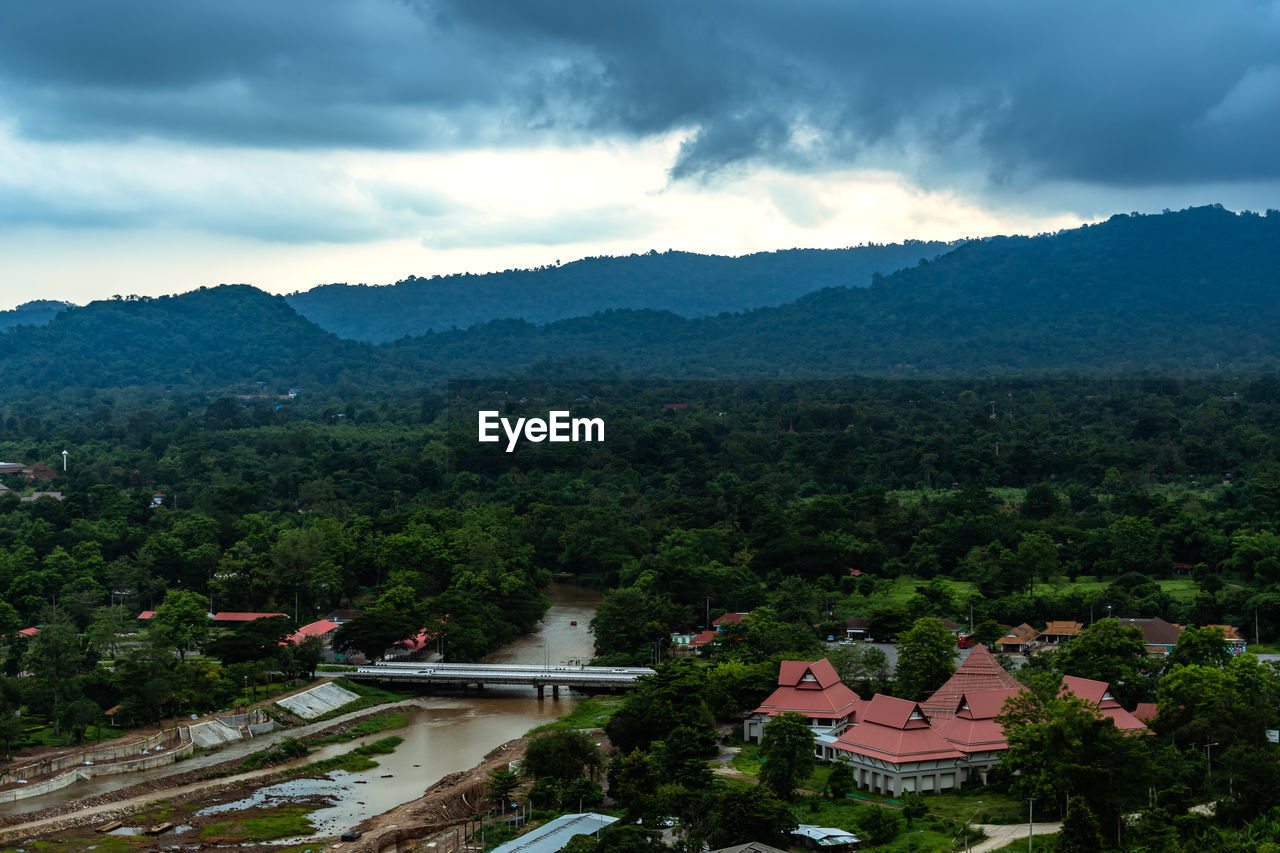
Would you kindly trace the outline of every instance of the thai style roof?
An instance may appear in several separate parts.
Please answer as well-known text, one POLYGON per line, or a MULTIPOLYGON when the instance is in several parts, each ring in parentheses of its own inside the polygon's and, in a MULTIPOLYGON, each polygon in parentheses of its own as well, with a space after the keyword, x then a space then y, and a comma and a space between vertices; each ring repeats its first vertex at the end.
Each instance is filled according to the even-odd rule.
POLYGON ((855 692, 842 683, 829 660, 825 658, 817 662, 797 661, 782 661, 780 669, 777 688, 755 712, 773 716, 789 711, 802 713, 809 717, 840 719, 854 714, 862 702, 855 692))
POLYGON ((1013 675, 1006 671, 984 646, 977 645, 952 676, 931 696, 920 705, 931 720, 942 721, 953 717, 963 694, 983 691, 1021 688, 1020 684, 1013 675))
POLYGON ((1145 724, 1131 713, 1123 708, 1111 693, 1109 683, 1072 676, 1063 676, 1062 692, 1072 694, 1095 706, 1105 716, 1112 720, 1119 729, 1125 731, 1146 730, 1145 724))
POLYGON ((964 754, 933 730, 918 703, 877 693, 863 710, 861 723, 843 732, 832 746, 843 751, 896 764, 903 764, 923 761, 961 758, 964 754))
POLYGON ((1040 633, 1027 623, 1023 623, 1008 632, 997 641, 997 645, 1012 644, 1024 645, 1033 641, 1040 633))
POLYGON ((1006 700, 1019 694, 1024 688, 1015 688, 967 692, 961 698, 953 717, 935 725, 937 733, 967 754, 1004 750, 1008 747, 1003 729, 994 719, 1002 710, 1006 700))

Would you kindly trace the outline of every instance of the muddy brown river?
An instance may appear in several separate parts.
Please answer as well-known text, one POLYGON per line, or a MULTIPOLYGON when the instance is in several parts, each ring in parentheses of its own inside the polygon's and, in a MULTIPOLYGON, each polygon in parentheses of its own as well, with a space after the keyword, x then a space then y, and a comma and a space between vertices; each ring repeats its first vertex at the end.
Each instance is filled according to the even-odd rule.
MULTIPOLYGON (((405 739, 393 754, 376 756, 379 767, 358 773, 335 772, 322 779, 300 779, 265 788, 230 806, 246 806, 318 794, 333 798, 334 805, 317 811, 312 817, 320 834, 336 831, 420 796, 426 788, 447 774, 473 767, 493 748, 569 711, 580 698, 566 689, 557 700, 549 693, 541 700, 532 687, 489 687, 481 694, 418 697, 405 711, 410 720, 404 728, 322 748, 309 757, 312 761, 345 752, 359 745, 394 734, 405 739)), ((485 662, 556 664, 589 659, 594 650, 589 624, 600 598, 597 592, 558 582, 547 590, 553 603, 535 632, 490 655, 485 662)), ((299 734, 297 729, 238 743, 165 767, 137 773, 100 777, 42 796, 0 805, 0 814, 22 813, 217 763, 260 750, 278 738, 299 734)))

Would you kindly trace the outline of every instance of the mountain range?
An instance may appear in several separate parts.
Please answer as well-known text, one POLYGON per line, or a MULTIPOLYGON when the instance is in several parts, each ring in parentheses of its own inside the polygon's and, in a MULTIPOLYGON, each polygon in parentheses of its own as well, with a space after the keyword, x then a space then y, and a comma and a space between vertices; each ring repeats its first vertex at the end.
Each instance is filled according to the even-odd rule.
MULTIPOLYGON (((210 394, 233 388, 268 387, 275 393, 290 386, 357 391, 420 389, 453 377, 561 374, 723 378, 1028 372, 1213 373, 1237 375, 1276 369, 1280 353, 1280 213, 1236 213, 1212 206, 1156 215, 1117 215, 1102 223, 1048 235, 978 239, 862 286, 825 287, 782 305, 704 317, 684 317, 673 311, 611 310, 539 325, 527 320, 490 320, 468 329, 434 332, 377 345, 344 339, 299 315, 289 300, 240 285, 206 288, 179 296, 102 301, 61 311, 43 327, 21 326, 0 335, 0 371, 5 377, 4 400, 70 388, 161 388, 210 394)), ((751 281, 786 278, 786 258, 813 260, 804 252, 731 259, 751 281)), ((648 276, 658 260, 700 263, 699 256, 609 258, 621 278, 648 276)), ((377 289, 348 288, 346 297, 377 289)))

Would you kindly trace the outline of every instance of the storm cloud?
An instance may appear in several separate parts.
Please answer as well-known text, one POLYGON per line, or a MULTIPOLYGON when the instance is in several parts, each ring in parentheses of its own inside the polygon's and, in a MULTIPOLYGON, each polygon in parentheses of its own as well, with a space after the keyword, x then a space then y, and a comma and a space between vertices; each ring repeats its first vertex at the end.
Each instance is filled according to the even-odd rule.
POLYGON ((969 172, 995 187, 1026 187, 1053 180, 1122 187, 1275 180, 1280 169, 1280 3, 1233 0, 1214 2, 1049 3, 912 0, 872 3, 701 0, 697 3, 499 0, 242 2, 130 2, 87 4, 48 1, 8 6, 0 15, 0 118, 15 137, 32 141, 103 142, 145 139, 227 147, 445 151, 477 146, 552 145, 610 136, 638 140, 676 133, 683 140, 669 167, 672 179, 702 181, 766 166, 796 172, 870 167, 904 172, 926 185, 969 172))

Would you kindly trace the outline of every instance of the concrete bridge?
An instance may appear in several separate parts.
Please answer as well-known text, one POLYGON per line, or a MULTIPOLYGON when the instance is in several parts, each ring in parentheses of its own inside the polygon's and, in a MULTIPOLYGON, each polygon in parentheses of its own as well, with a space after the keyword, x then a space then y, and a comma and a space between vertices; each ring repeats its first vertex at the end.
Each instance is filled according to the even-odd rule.
POLYGON ((543 697, 546 686, 552 687, 553 696, 558 696, 561 687, 574 687, 590 689, 625 689, 633 686, 637 678, 655 674, 653 669, 640 667, 543 666, 533 665, 399 662, 382 662, 360 668, 345 676, 354 680, 432 686, 476 687, 480 689, 488 684, 536 686, 539 698, 543 697))

